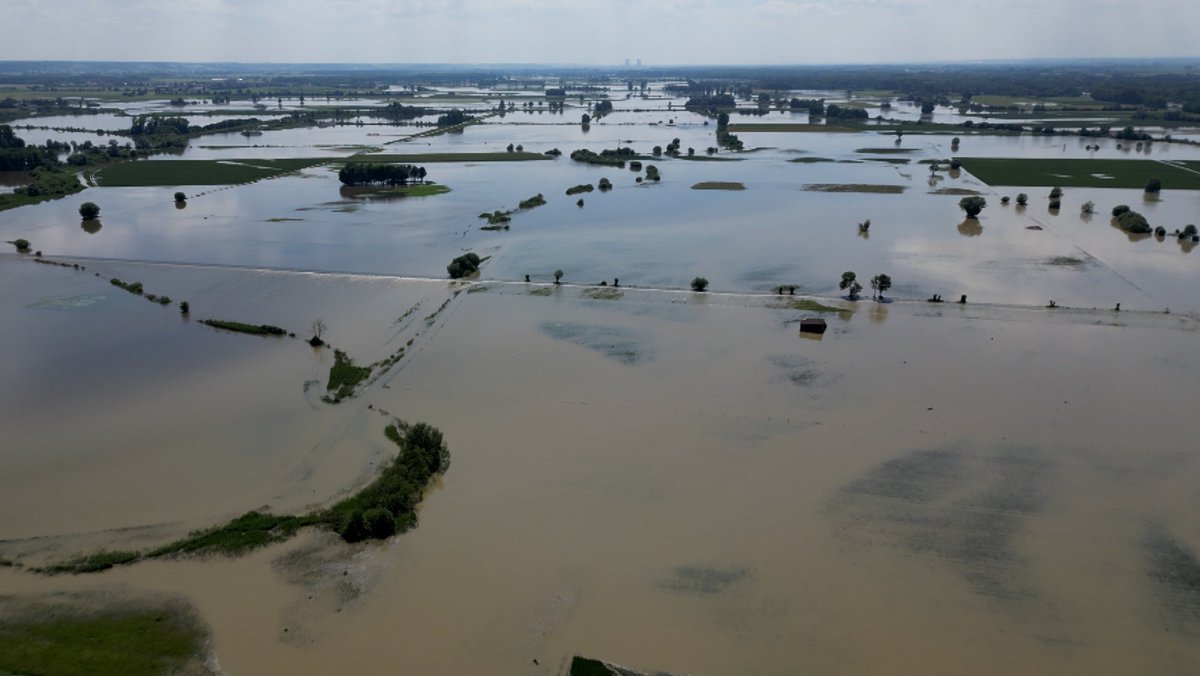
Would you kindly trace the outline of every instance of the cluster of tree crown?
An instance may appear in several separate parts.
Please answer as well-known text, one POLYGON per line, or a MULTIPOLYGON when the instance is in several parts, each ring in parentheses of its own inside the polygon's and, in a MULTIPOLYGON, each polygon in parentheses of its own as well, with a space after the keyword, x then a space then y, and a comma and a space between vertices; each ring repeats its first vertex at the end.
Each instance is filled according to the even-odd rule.
POLYGON ((452 279, 459 279, 468 276, 477 272, 482 259, 478 255, 473 252, 468 253, 455 258, 447 267, 447 272, 452 279))
POLYGON ((424 167, 403 164, 365 163, 347 163, 339 172, 338 176, 341 183, 350 186, 386 185, 390 186, 407 185, 410 181, 415 182, 424 181, 427 173, 424 167))

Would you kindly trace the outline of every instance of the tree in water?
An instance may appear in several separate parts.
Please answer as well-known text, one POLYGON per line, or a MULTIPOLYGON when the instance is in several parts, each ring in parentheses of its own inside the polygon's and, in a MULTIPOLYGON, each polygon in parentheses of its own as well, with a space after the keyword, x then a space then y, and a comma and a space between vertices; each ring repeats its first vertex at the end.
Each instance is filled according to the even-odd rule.
POLYGON ((882 299, 884 292, 891 288, 892 282, 889 275, 881 273, 873 277, 870 281, 871 287, 873 291, 873 297, 877 300, 882 299))
POLYGON ((324 344, 322 337, 323 333, 327 330, 327 326, 323 320, 318 318, 313 321, 311 325, 312 336, 309 341, 312 346, 318 347, 324 344))
POLYGON ((848 291, 850 300, 858 300, 858 295, 862 290, 862 285, 856 281, 856 272, 848 271, 843 273, 841 280, 839 283, 839 289, 848 291))
MULTIPOLYGON (((960 208, 965 211, 968 219, 975 219, 987 204, 986 200, 983 196, 974 195, 961 198, 959 204, 960 208)), ((1020 195, 1017 200, 1020 202, 1020 195)))

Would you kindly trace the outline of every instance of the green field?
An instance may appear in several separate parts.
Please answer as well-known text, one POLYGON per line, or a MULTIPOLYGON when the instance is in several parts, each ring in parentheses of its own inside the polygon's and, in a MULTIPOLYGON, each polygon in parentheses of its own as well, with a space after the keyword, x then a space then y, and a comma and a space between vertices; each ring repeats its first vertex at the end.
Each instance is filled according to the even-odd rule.
POLYGON ((554 158, 543 154, 528 152, 477 152, 475 153, 445 153, 356 155, 345 159, 345 161, 377 163, 396 163, 411 164, 461 162, 503 162, 549 160, 554 158))
POLYGON ((86 674, 98 676, 146 676, 169 673, 197 673, 202 662, 205 639, 203 628, 187 609, 168 606, 129 607, 91 610, 75 609, 61 602, 33 604, 19 612, 0 617, 0 673, 29 674, 86 674))
POLYGON ((1150 177, 1161 178, 1164 190, 1180 189, 1200 190, 1200 163, 1193 163, 1186 168, 1151 160, 1091 159, 1020 159, 998 158, 956 158, 961 161, 964 169, 987 184, 993 186, 1143 188, 1150 177))
POLYGON ((753 132, 832 132, 855 133, 862 130, 856 128, 828 125, 816 125, 793 123, 766 123, 762 124, 730 124, 727 129, 730 133, 753 132))
POLYGON ((96 172, 95 179, 101 187, 180 186, 237 184, 269 178, 320 164, 330 160, 317 158, 291 158, 287 159, 219 160, 150 160, 119 163, 96 172))

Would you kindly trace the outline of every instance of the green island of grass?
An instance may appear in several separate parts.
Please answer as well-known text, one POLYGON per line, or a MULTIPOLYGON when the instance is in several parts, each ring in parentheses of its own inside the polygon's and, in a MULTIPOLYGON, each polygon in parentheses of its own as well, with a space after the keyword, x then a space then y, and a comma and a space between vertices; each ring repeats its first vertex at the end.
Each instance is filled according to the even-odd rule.
POLYGON ((106 187, 130 187, 237 184, 270 178, 329 162, 327 158, 288 158, 284 159, 212 160, 144 160, 124 162, 105 167, 96 172, 95 179, 98 185, 106 187))
POLYGON ((807 184, 803 189, 807 191, 819 192, 842 193, 867 193, 890 194, 899 194, 904 192, 905 186, 896 185, 874 184, 807 184))
POLYGON ((13 191, 0 193, 0 211, 56 199, 82 191, 85 187, 74 174, 63 171, 40 168, 29 173, 30 183, 13 191))
POLYGON ((332 397, 328 399, 331 403, 335 403, 353 394, 354 387, 364 380, 370 375, 372 368, 368 366, 364 367, 356 366, 346 353, 335 349, 335 361, 330 370, 327 385, 327 391, 334 393, 332 397))
POLYGON ((737 191, 745 190, 745 185, 740 182, 709 181, 699 182, 690 187, 694 190, 714 190, 737 191))
POLYGON ((1193 173, 1195 167, 1151 160, 1119 159, 1012 158, 959 158, 964 169, 988 185, 1027 187, 1070 187, 1143 188, 1150 177, 1160 178, 1165 189, 1200 190, 1200 173, 1193 173))
POLYGON ((206 673, 202 667, 207 636, 203 626, 190 609, 182 604, 134 603, 113 604, 104 600, 72 599, 65 601, 60 597, 52 600, 17 601, 15 609, 0 616, 0 674, 86 674, 90 676, 156 676, 161 674, 206 673))

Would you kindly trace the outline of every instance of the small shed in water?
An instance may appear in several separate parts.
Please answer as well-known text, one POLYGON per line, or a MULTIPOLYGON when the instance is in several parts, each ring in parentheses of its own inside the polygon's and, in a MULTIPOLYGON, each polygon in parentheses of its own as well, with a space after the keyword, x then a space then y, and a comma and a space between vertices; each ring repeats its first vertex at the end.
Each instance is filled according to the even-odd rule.
POLYGON ((800 331, 803 333, 808 333, 823 334, 828 327, 824 318, 814 317, 812 318, 804 318, 800 320, 800 331))

